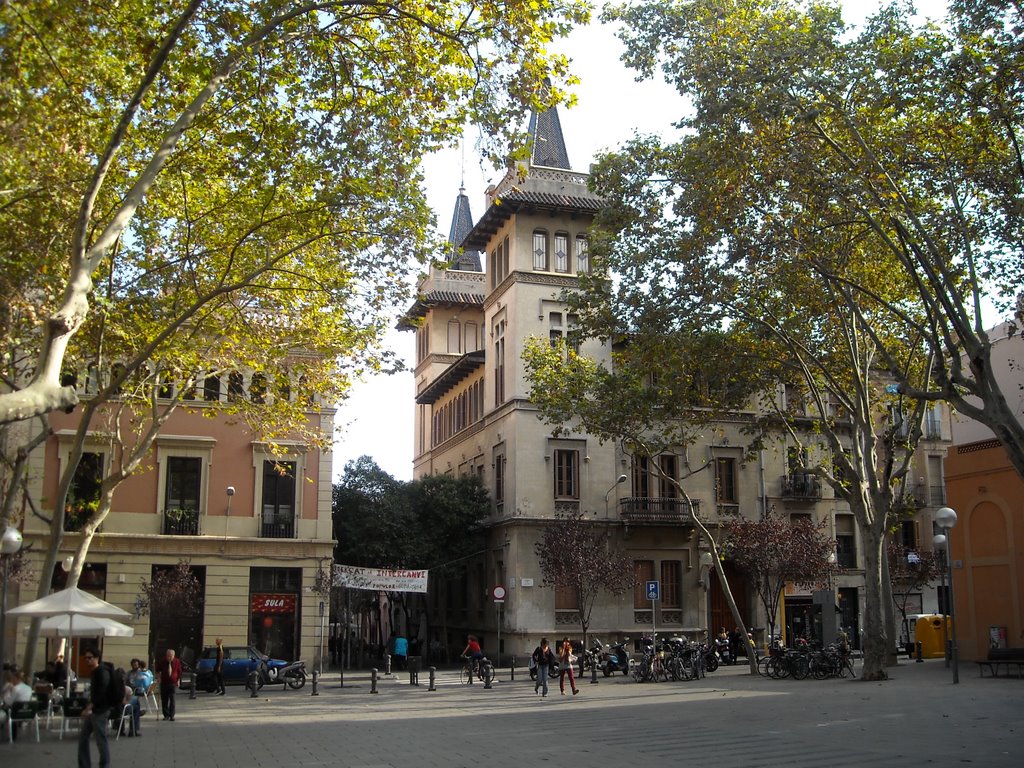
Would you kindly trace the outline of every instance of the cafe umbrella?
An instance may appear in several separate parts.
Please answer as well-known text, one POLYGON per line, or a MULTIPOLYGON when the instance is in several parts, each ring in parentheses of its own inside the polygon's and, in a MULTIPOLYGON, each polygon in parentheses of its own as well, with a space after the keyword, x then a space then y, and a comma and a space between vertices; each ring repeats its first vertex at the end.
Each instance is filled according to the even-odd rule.
MULTIPOLYGON (((87 617, 116 620, 130 618, 131 614, 118 607, 76 587, 69 587, 7 611, 8 616, 38 618, 55 618, 64 617, 68 619, 67 637, 79 636, 76 625, 87 617)), ((70 693, 70 676, 69 674, 66 693, 70 693)), ((72 670, 70 654, 67 667, 72 670)), ((93 636, 104 634, 96 631, 93 636)))

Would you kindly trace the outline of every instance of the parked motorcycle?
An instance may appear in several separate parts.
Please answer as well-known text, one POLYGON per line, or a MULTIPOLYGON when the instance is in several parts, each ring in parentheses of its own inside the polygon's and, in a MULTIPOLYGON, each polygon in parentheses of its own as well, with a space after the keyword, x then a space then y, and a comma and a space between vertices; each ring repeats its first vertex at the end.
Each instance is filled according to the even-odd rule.
MULTIPOLYGON (((305 661, 294 661, 282 667, 276 668, 267 666, 267 656, 262 656, 255 671, 257 691, 267 684, 282 684, 294 690, 300 689, 305 685, 306 679, 305 661)), ((251 690, 252 680, 252 674, 245 682, 245 688, 251 690)))
MULTIPOLYGON (((713 643, 709 644, 705 643, 701 643, 701 651, 704 661, 704 669, 708 672, 715 672, 719 666, 722 650, 721 642, 717 640, 713 643)), ((725 653, 728 654, 728 643, 724 641, 725 653)))
POLYGON ((622 641, 605 647, 602 651, 601 656, 601 666, 604 677, 609 677, 612 673, 617 671, 621 672, 625 675, 629 674, 630 668, 630 655, 626 647, 629 639, 625 637, 622 641))
MULTIPOLYGON (((558 678, 560 669, 556 659, 556 663, 549 665, 548 670, 549 678, 558 678)), ((537 676, 537 666, 531 655, 529 666, 529 672, 531 680, 536 680, 537 676)))

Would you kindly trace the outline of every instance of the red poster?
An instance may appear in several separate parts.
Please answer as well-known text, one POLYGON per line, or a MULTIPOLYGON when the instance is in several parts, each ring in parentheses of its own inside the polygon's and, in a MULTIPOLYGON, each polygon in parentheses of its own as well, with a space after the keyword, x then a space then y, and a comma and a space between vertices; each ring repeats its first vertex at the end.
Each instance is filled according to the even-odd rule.
POLYGON ((295 612, 295 594, 253 594, 251 600, 251 609, 253 614, 264 614, 268 613, 291 614, 295 612))

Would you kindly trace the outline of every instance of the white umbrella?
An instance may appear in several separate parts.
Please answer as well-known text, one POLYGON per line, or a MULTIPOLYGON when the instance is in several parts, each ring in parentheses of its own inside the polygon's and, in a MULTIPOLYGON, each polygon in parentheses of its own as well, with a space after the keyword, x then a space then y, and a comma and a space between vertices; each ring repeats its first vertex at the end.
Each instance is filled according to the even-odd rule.
POLYGON ((40 635, 44 637, 131 637, 135 634, 133 627, 111 619, 91 616, 76 616, 63 615, 50 617, 42 621, 40 635))
MULTIPOLYGON (((131 614, 124 610, 76 587, 70 587, 6 611, 8 616, 43 617, 66 617, 69 623, 67 636, 77 636, 76 626, 81 617, 90 617, 116 619, 130 618, 131 614)), ((71 655, 69 652, 66 694, 70 695, 71 667, 71 655)))
POLYGON ((43 617, 60 616, 87 616, 117 619, 130 618, 131 614, 120 608, 76 587, 71 587, 8 610, 8 615, 13 616, 43 617))

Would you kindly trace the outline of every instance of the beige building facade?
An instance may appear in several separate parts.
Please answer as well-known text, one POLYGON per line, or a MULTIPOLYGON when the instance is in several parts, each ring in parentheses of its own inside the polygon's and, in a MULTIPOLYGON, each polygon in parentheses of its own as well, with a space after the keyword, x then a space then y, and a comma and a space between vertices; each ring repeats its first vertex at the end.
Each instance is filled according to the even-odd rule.
MULTIPOLYGON (((448 646, 459 648, 466 632, 482 635, 486 651, 503 657, 529 655, 540 637, 579 636, 579 621, 572 604, 544 583, 535 550, 544 526, 561 513, 577 511, 610 529, 613 545, 625 549, 633 563, 637 590, 621 597, 601 596, 591 617, 590 634, 606 640, 660 633, 701 637, 708 628, 733 627, 720 586, 700 557, 708 549, 694 524, 693 511, 711 526, 736 513, 755 519, 767 509, 824 521, 838 544, 837 558, 844 571, 834 582, 843 623, 857 636, 863 600, 863 569, 857 527, 850 512, 815 475, 792 471, 785 444, 761 452, 754 461, 744 461, 745 427, 754 412, 737 413, 732 422, 721 421, 694 445, 641 461, 585 433, 569 429, 557 436, 537 417, 520 354, 527 339, 571 339, 575 319, 559 296, 578 287, 578 274, 589 272, 588 229, 601 203, 587 188, 587 175, 571 170, 556 111, 534 117, 530 129, 538 148, 526 169, 513 168, 487 195, 485 213, 473 222, 465 194, 458 196, 449 240, 465 248, 448 269, 433 268, 420 285, 419 299, 406 315, 404 327, 417 333, 414 476, 442 473, 479 475, 492 496, 490 515, 484 522, 488 551, 467 564, 453 599, 435 603, 435 609, 447 611, 448 646), (679 479, 694 505, 692 510, 660 473, 679 479), (659 582, 659 601, 649 601, 644 588, 649 581, 659 582), (496 605, 491 592, 499 584, 507 590, 504 602, 496 605)), ((943 503, 942 461, 949 438, 948 416, 941 409, 930 412, 910 487, 921 502, 900 533, 908 546, 931 548, 930 513, 943 503)), ((792 589, 779 622, 798 635, 814 631, 811 592, 792 589)), ((747 626, 763 628, 767 623, 756 597, 726 562, 726 571, 747 626)), ((580 346, 580 353, 606 363, 611 349, 589 339, 580 346)), ((915 597, 924 612, 936 602, 933 588, 915 597)), ((808 434, 815 428, 809 415, 808 434)))

